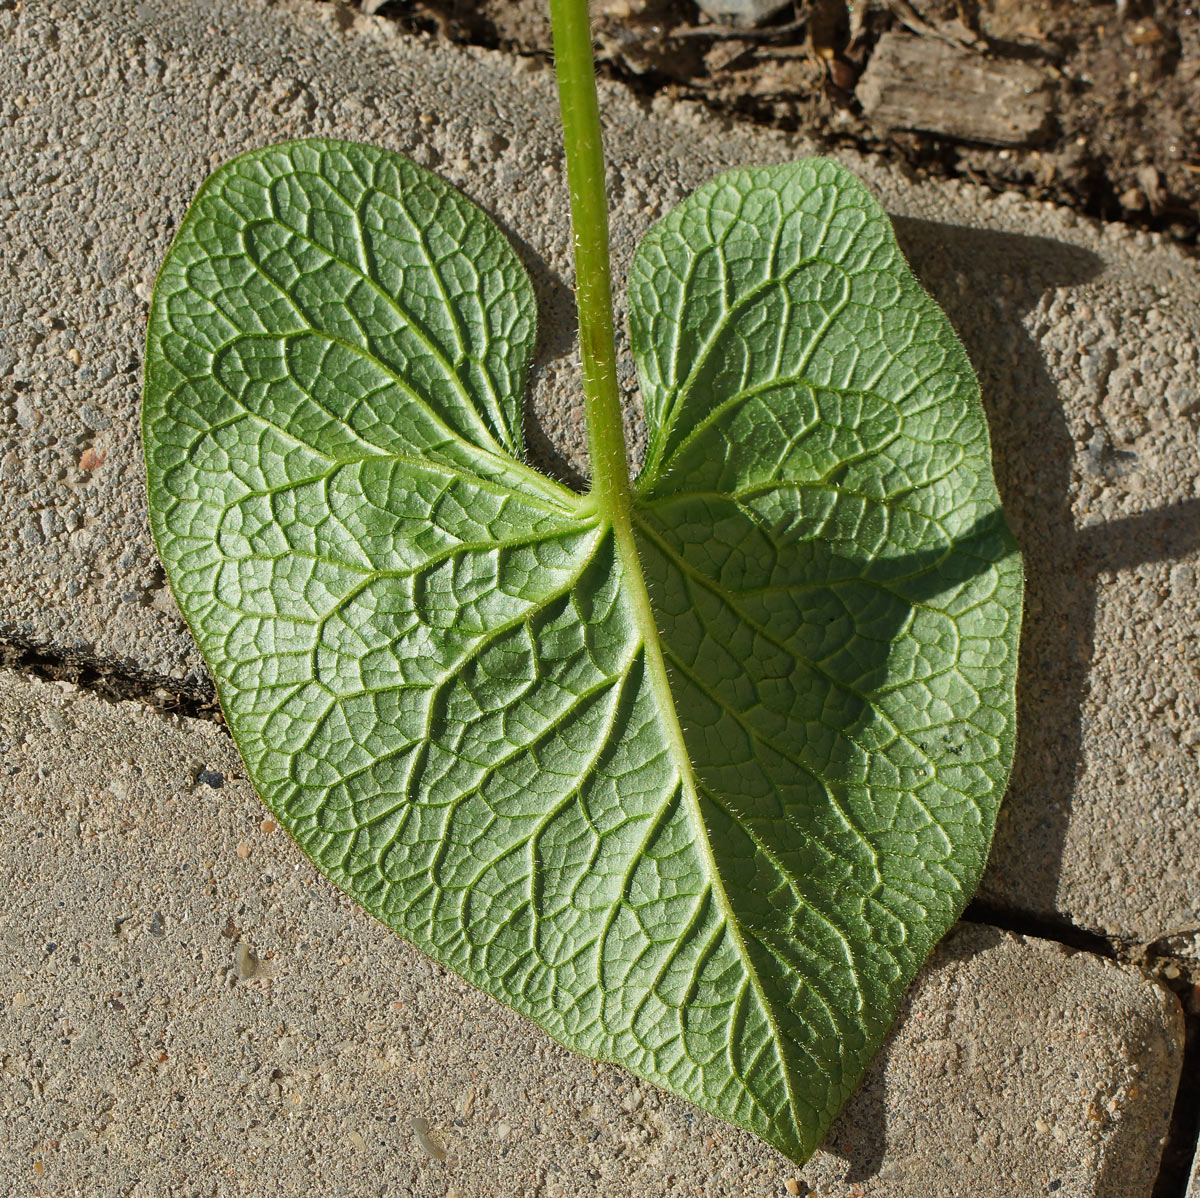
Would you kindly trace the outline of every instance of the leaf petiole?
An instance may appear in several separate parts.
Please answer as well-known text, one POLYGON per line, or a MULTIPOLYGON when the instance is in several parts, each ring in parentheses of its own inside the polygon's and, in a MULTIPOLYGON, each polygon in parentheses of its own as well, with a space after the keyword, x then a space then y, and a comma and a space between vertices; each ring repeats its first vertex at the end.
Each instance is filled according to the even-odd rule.
POLYGON ((550 0, 557 76, 570 197, 584 397, 592 472, 592 490, 601 514, 627 524, 630 499, 627 458, 617 380, 604 160, 587 0, 550 0))

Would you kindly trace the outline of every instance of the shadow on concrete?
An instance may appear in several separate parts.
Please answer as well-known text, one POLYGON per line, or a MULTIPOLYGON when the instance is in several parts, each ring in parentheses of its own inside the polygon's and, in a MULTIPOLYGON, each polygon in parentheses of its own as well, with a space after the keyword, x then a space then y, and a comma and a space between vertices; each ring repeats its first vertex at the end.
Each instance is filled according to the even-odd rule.
MULTIPOLYGON (((888 1065, 898 1030, 912 1020, 918 997, 918 988, 910 987, 900 1005, 892 1032, 867 1070, 858 1089, 830 1127, 821 1151, 845 1159, 844 1183, 851 1184, 873 1180, 883 1167, 888 1147, 886 1122, 888 1065)), ((934 972, 951 969, 1000 944, 1004 936, 1002 930, 988 926, 960 924, 938 944, 925 968, 934 972)), ((989 1113, 975 1111, 981 1123, 986 1121, 989 1113)), ((964 1107, 971 1103, 970 1095, 963 1094, 964 1107)))
MULTIPOLYGON (((974 229, 903 217, 893 217, 898 239, 917 276, 946 312, 965 345, 980 380, 992 438, 996 475, 1008 520, 1023 553, 1026 573, 1025 617, 1019 662, 1017 755, 1010 787, 986 876, 1010 903, 1033 911, 1053 909, 1069 811, 1063 799, 1070 795, 1081 747, 1080 709, 1092 653, 1095 602, 1094 573, 1076 530, 1069 499, 1074 448, 1059 395, 1037 345, 1022 320, 1051 288, 1083 284, 1099 276, 1104 263, 1089 251, 1044 238, 974 229)), ((887 1045, 827 1140, 827 1150, 847 1158, 846 1182, 866 1181, 877 1174, 887 1150, 885 1082, 887 1045), (854 1136, 841 1134, 845 1119, 853 1119, 854 1136)), ((1108 539, 1098 528, 1089 536, 1108 539)))
POLYGON ((1023 551, 1027 583, 1018 690, 1018 743, 1013 775, 981 893, 985 901, 1043 917, 1053 913, 1081 746, 1080 715, 1093 654, 1097 575, 1187 553, 1200 546, 1200 501, 1190 500, 1165 508, 1079 529, 1071 506, 1072 473, 1077 455, 1057 390, 1046 370, 1038 346, 1021 322, 1049 288, 1087 283, 1100 274, 1104 263, 1090 252, 1053 240, 898 218, 896 233, 918 276, 945 309, 964 342, 981 381, 992 436, 997 480, 1011 526, 1023 551))

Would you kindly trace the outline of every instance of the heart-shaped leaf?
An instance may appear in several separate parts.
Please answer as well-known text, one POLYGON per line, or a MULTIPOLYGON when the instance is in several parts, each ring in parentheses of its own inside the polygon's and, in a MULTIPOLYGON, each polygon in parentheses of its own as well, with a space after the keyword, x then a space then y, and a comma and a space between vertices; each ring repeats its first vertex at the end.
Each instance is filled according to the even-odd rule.
POLYGON ((536 305, 525 272, 494 223, 448 185, 399 156, 361 145, 311 140, 254 151, 219 169, 192 204, 159 277, 150 318, 144 421, 153 529, 174 591, 215 677, 229 724, 260 795, 322 871, 388 925, 576 1050, 619 1063, 803 1159, 813 1150, 885 1035, 906 984, 964 906, 981 873, 1012 754, 1021 567, 998 506, 978 388, 950 325, 908 272, 883 211, 850 174, 826 160, 727 174, 688 199, 644 240, 633 267, 629 310, 648 424, 648 456, 631 503, 571 492, 521 462, 521 400, 536 305))

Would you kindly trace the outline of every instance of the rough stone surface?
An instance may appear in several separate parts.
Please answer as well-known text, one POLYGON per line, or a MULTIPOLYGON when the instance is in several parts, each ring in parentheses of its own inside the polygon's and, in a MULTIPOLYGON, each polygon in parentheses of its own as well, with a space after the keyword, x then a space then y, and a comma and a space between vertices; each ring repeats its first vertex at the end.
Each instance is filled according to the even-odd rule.
POLYGON ((1200 1147, 1198 1147, 1192 1170, 1188 1188, 1184 1198, 1200 1198, 1200 1147))
MULTIPOLYGON (((566 212, 552 75, 536 63, 396 36, 387 21, 301 0, 143 0, 91 5, 74 0, 32 0, 0 11, 0 263, 0 594, 0 636, 202 688, 205 674, 163 583, 146 528, 137 427, 141 345, 152 278, 187 203, 209 168, 247 147, 311 133, 356 138, 390 146, 438 169, 499 217, 532 270, 544 310, 542 349, 533 391, 529 439, 535 460, 571 478, 585 467, 583 418, 576 397, 566 212)), ((978 365, 992 419, 998 474, 1029 571, 1017 771, 983 892, 986 901, 1139 941, 1200 928, 1200 632, 1200 478, 1195 449, 1200 417, 1200 267, 1148 236, 1077 221, 1071 214, 965 186, 913 184, 894 172, 846 154, 895 214, 915 268, 947 309, 978 365)), ((648 109, 616 87, 605 87, 616 261, 623 268, 641 231, 693 186, 730 164, 793 158, 807 149, 797 139, 722 125, 695 109, 657 102, 648 109)), ((639 443, 635 386, 628 362, 624 371, 635 457, 639 443)))
POLYGON ((450 1195, 765 1195, 818 1192, 823 1198, 999 1198, 1043 1194, 1148 1197, 1180 1067, 1183 1022, 1175 998, 1131 969, 981 925, 960 925, 932 957, 905 1002, 896 1030, 819 1154, 802 1172, 759 1142, 609 1067, 595 1067, 431 962, 351 905, 316 873, 256 800, 223 728, 0 672, 0 749, 7 769, 0 795, 0 869, 7 895, 0 917, 0 1170, 7 1193, 450 1195))

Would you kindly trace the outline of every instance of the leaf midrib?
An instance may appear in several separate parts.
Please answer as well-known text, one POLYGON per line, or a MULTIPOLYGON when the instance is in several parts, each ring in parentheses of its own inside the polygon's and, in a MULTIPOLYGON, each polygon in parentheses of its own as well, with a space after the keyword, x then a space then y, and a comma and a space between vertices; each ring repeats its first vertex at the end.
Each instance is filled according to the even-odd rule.
POLYGON ((797 1115, 798 1107, 783 1032, 752 958, 718 864, 700 806, 696 776, 685 741, 667 669, 662 644, 633 530, 633 510, 627 499, 610 496, 608 510, 632 616, 643 646, 649 679, 660 709, 662 726, 675 763, 697 850, 707 868, 713 898, 724 915, 725 923, 767 1023, 778 1057, 790 1113, 797 1137, 801 1136, 797 1115))

